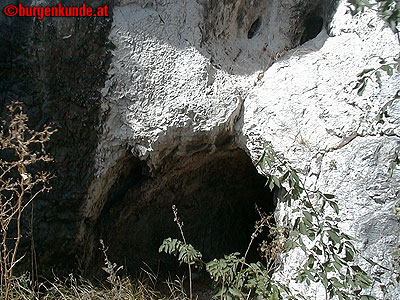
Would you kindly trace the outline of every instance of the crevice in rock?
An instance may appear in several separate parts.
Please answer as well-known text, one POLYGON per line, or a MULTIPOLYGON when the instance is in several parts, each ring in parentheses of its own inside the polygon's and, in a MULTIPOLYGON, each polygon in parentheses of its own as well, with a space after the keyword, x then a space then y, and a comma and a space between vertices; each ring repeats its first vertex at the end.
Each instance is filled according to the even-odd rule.
MULTIPOLYGON (((165 270, 176 264, 176 258, 157 253, 164 238, 180 238, 178 229, 173 220, 171 207, 174 203, 179 211, 179 215, 184 224, 186 240, 202 252, 205 260, 216 258, 237 251, 244 254, 254 228, 254 223, 259 218, 255 208, 255 203, 264 211, 270 213, 274 212, 273 195, 265 186, 265 178, 259 174, 244 150, 223 148, 212 153, 199 153, 186 157, 166 159, 164 166, 150 177, 147 166, 134 157, 124 161, 126 170, 121 173, 110 190, 102 212, 94 227, 94 244, 101 238, 109 248, 108 253, 110 260, 126 267, 129 274, 136 274, 144 263, 154 266, 160 265, 165 270)), ((99 270, 103 263, 102 253, 95 251, 90 269, 99 270)), ((250 255, 250 260, 257 255, 257 245, 250 255)))
POLYGON ((263 18, 259 17, 252 23, 248 32, 247 37, 248 39, 252 39, 257 32, 260 28, 261 27, 262 19, 263 18))
POLYGON ((201 27, 202 37, 200 46, 204 49, 214 66, 234 74, 249 74, 261 68, 268 69, 276 60, 290 50, 295 48, 316 37, 324 28, 328 28, 332 17, 335 13, 338 0, 307 0, 303 1, 283 0, 272 0, 258 1, 248 0, 226 1, 209 0, 204 7, 204 22, 201 27))
POLYGON ((324 20, 323 13, 323 9, 322 5, 319 5, 312 11, 307 15, 303 22, 303 27, 304 27, 302 36, 300 41, 300 45, 301 45, 308 41, 313 39, 318 36, 318 35, 322 30, 325 22, 324 20))

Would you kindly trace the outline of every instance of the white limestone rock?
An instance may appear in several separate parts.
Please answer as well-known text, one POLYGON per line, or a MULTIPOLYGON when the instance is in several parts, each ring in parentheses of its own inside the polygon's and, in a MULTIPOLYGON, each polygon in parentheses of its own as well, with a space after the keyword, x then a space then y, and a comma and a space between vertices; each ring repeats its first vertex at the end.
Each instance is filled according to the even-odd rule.
MULTIPOLYGON (((335 15, 332 25, 333 36, 326 39, 322 34, 317 38, 292 51, 266 71, 260 86, 251 91, 245 101, 243 117, 237 124, 240 142, 255 159, 260 156, 260 145, 265 141, 270 141, 274 148, 286 156, 308 179, 308 184, 324 192, 336 195, 341 211, 342 229, 356 237, 360 242, 359 246, 363 256, 390 268, 393 253, 399 237, 399 224, 393 213, 394 204, 399 200, 400 182, 400 172, 398 168, 389 176, 388 167, 394 156, 394 149, 400 145, 399 124, 399 115, 400 104, 398 99, 389 110, 389 115, 379 125, 376 118, 381 107, 393 97, 399 86, 400 78, 385 79, 381 90, 372 79, 362 97, 353 90, 359 72, 368 67, 377 66, 378 57, 389 57, 398 53, 400 48, 394 35, 372 12, 353 18, 346 12, 346 7, 342 4, 335 15)), ((287 258, 285 270, 289 272, 299 265, 299 257, 295 255, 287 258)), ((378 275, 382 269, 367 264, 363 259, 359 261, 374 275, 378 275)), ((324 299, 323 293, 317 293, 314 287, 309 299, 324 299)), ((399 288, 390 295, 390 299, 398 299, 400 295, 399 288)), ((374 292, 381 300, 383 296, 375 285, 374 292)), ((278 211, 281 218, 288 211, 278 211)), ((283 204, 280 210, 291 210, 283 204)))
MULTIPOLYGON (((87 216, 95 217, 100 213, 105 189, 111 185, 117 171, 112 169, 128 149, 145 161, 155 173, 166 157, 190 155, 207 147, 212 151, 220 134, 235 136, 235 146, 245 149, 255 163, 262 154, 264 141, 270 141, 276 150, 292 161, 293 165, 309 178, 307 184, 329 193, 335 194, 341 209, 342 227, 362 241, 360 248, 365 256, 387 266, 399 234, 399 225, 392 212, 400 187, 400 172, 397 168, 390 179, 387 171, 394 149, 400 142, 400 104, 396 101, 382 124, 377 124, 375 118, 383 104, 393 96, 400 82, 400 78, 385 79, 382 89, 371 81, 362 97, 353 90, 359 72, 369 66, 376 66, 379 58, 394 55, 400 51, 395 35, 372 12, 352 18, 347 11, 345 4, 341 3, 330 25, 330 37, 324 30, 314 39, 288 52, 282 58, 283 50, 294 46, 283 29, 294 24, 289 13, 276 24, 276 40, 271 39, 273 56, 261 57, 262 32, 253 44, 245 37, 250 24, 257 14, 250 10, 250 15, 254 16, 243 28, 221 27, 227 38, 204 41, 203 24, 205 1, 123 1, 114 10, 114 24, 109 38, 115 45, 108 83, 103 90, 105 119, 103 136, 97 151, 97 179, 93 182, 85 208, 87 216), (235 46, 243 50, 238 55, 235 46)), ((279 17, 279 7, 288 8, 297 1, 270 1, 279 17)), ((297 257, 287 257, 286 271, 298 263, 297 257)), ((289 213, 284 205, 279 205, 279 216, 289 213)), ((392 300, 400 297, 398 291, 392 294, 392 300)), ((315 299, 319 299, 319 292, 314 292, 315 299)))

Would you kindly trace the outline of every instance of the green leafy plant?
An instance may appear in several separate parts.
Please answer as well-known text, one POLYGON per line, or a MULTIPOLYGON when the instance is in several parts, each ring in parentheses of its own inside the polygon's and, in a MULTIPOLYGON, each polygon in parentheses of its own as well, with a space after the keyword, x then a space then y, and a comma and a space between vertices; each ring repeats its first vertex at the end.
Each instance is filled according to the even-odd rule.
POLYGON ((201 267, 202 263, 201 259, 203 255, 191 245, 186 243, 186 241, 183 230, 183 222, 181 222, 178 215, 178 211, 175 205, 173 205, 172 208, 174 216, 174 221, 179 228, 180 232, 183 242, 179 240, 169 238, 163 241, 163 242, 159 249, 159 252, 164 252, 168 254, 178 255, 178 260, 181 264, 183 262, 188 265, 189 277, 189 290, 190 300, 193 296, 192 279, 192 266, 201 267))
MULTIPOLYGON (((381 17, 397 36, 398 42, 400 43, 399 21, 400 19, 400 0, 394 0, 373 1, 363 0, 349 0, 351 12, 354 15, 367 9, 372 9, 378 12, 381 17)), ((367 68, 358 74, 358 80, 355 88, 359 96, 363 95, 369 80, 375 79, 379 86, 382 87, 382 74, 386 73, 389 78, 395 75, 399 75, 400 71, 400 55, 398 53, 392 57, 386 58, 380 58, 379 65, 377 68, 367 68)), ((378 267, 384 272, 389 272, 389 283, 383 284, 379 278, 374 278, 375 281, 379 283, 384 295, 386 295, 390 286, 394 288, 400 284, 400 244, 398 241, 397 250, 392 254, 393 260, 391 269, 390 269, 371 261, 370 263, 378 267)), ((400 88, 392 98, 385 103, 380 110, 376 118, 378 123, 383 123, 385 117, 388 117, 388 109, 392 106, 394 102, 400 100, 400 88)), ((389 176, 392 177, 394 171, 400 164, 400 145, 394 149, 393 157, 389 165, 388 170, 389 176)), ((400 200, 395 205, 393 211, 397 218, 400 219, 400 200)))
MULTIPOLYGON (((274 262, 273 261, 278 255, 277 250, 279 245, 280 249, 284 249, 282 241, 273 243, 267 245, 263 244, 261 248, 267 263, 263 264, 260 262, 250 264, 246 263, 246 257, 254 241, 266 226, 272 226, 271 222, 272 216, 268 216, 256 207, 260 215, 260 220, 256 222, 254 231, 250 237, 250 241, 244 256, 240 256, 240 253, 236 252, 219 259, 215 259, 207 263, 202 260, 201 253, 191 245, 176 239, 167 238, 163 242, 159 251, 177 256, 180 263, 185 263, 189 266, 193 265, 198 268, 204 267, 217 287, 217 292, 213 297, 221 300, 242 299, 247 298, 251 294, 253 290, 264 296, 275 294, 280 289, 276 289, 277 283, 272 284, 273 281, 270 275, 272 274, 274 262)), ((176 206, 173 206, 175 221, 178 225, 183 237, 183 224, 178 219, 176 206)), ((278 235, 282 231, 277 230, 270 232, 271 237, 278 235)), ((191 273, 189 273, 189 280, 191 277, 191 273)), ((193 295, 191 294, 190 300, 193 295)), ((279 239, 273 240, 278 241, 279 239)))
MULTIPOLYGON (((332 194, 325 194, 317 190, 310 190, 305 187, 305 182, 301 181, 295 170, 286 159, 280 157, 268 142, 264 145, 266 150, 260 161, 260 166, 263 172, 269 177, 268 184, 271 190, 276 187, 288 187, 283 199, 290 200, 298 200, 297 207, 292 211, 297 215, 285 246, 287 252, 296 248, 301 248, 308 259, 298 271, 296 282, 305 282, 309 284, 313 282, 322 284, 326 292, 326 297, 335 295, 342 299, 357 299, 361 297, 368 299, 375 299, 371 296, 362 294, 362 290, 371 286, 373 280, 355 262, 356 249, 353 243, 354 239, 341 231, 338 225, 341 220, 338 216, 339 212, 339 207, 332 194), (327 215, 327 203, 337 216, 333 217, 327 215)), ((299 294, 298 297, 304 298, 299 294)))
MULTIPOLYGON (((357 89, 358 96, 362 96, 364 92, 369 81, 373 79, 378 83, 379 87, 382 87, 382 72, 385 72, 389 77, 394 75, 396 72, 400 72, 400 57, 393 58, 380 58, 379 67, 375 68, 371 68, 365 69, 357 75, 358 79, 357 83, 353 89, 357 89)), ((388 104, 391 105, 392 103, 388 104)))
MULTIPOLYGON (((373 1, 365 0, 348 0, 351 13, 354 15, 364 11, 366 9, 372 9, 378 12, 382 19, 397 35, 400 44, 400 33, 398 28, 400 17, 400 0, 394 0, 373 1)), ((379 66, 375 68, 367 68, 365 69, 357 75, 358 79, 354 88, 357 92, 359 96, 362 96, 370 80, 374 80, 378 83, 379 87, 382 87, 382 74, 385 73, 390 77, 400 72, 400 58, 399 53, 393 56, 384 58, 380 56, 379 61, 379 66)), ((382 122, 384 117, 387 116, 388 108, 393 105, 394 101, 400 98, 400 90, 398 90, 392 99, 388 100, 382 107, 377 117, 377 122, 382 122)), ((389 172, 393 172, 393 166, 392 165, 389 172)))
MULTIPOLYGON (((296 217, 290 229, 271 224, 272 216, 268 216, 258 210, 261 219, 255 223, 255 228, 244 256, 237 252, 206 263, 202 261, 200 252, 184 241, 168 238, 161 244, 160 251, 179 256, 177 261, 200 267, 203 265, 218 288, 215 298, 224 300, 249 298, 251 294, 259 295, 266 299, 307 299, 304 295, 296 294, 273 276, 274 272, 279 269, 280 263, 278 257, 296 248, 301 248, 306 257, 305 261, 297 271, 294 279, 300 283, 304 282, 308 284, 312 282, 319 284, 325 289, 326 298, 336 296, 340 299, 352 300, 359 299, 371 300, 375 298, 362 292, 371 286, 372 280, 368 275, 355 261, 357 253, 352 237, 342 232, 339 226, 339 207, 335 200, 333 195, 307 189, 295 170, 287 160, 279 156, 273 149, 267 142, 264 154, 259 162, 260 168, 268 178, 267 185, 270 189, 279 188, 284 190, 284 201, 297 206, 292 210, 296 217), (247 263, 246 257, 255 239, 265 227, 270 228, 270 235, 272 241, 263 241, 260 246, 261 253, 260 260, 255 263, 247 263), (327 215, 329 208, 335 213, 334 217, 327 215)), ((173 208, 176 221, 183 237, 182 225, 177 217, 177 209, 173 208)))
POLYGON ((239 268, 244 262, 244 257, 240 257, 240 253, 237 252, 232 254, 223 256, 225 257, 220 259, 215 259, 211 261, 206 264, 206 270, 210 275, 211 279, 213 279, 216 284, 220 286, 219 290, 215 295, 216 298, 225 299, 229 300, 236 297, 241 298, 243 297, 242 289, 244 284, 242 273, 237 272, 239 268))
POLYGON ((358 14, 359 12, 363 12, 367 9, 372 9, 378 12, 382 18, 393 31, 397 33, 398 31, 398 24, 400 17, 400 0, 383 0, 379 1, 361 0, 348 0, 349 5, 351 13, 354 15, 358 14))

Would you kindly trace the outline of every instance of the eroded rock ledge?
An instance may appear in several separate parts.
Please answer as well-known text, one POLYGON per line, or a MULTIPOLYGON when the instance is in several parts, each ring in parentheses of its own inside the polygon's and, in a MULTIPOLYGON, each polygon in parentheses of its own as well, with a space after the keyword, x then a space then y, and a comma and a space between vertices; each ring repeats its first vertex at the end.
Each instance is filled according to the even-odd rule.
MULTIPOLYGON (((125 157, 127 149, 137 158, 146 162, 152 175, 156 176, 167 160, 178 161, 183 157, 190 157, 205 150, 213 152, 223 144, 237 149, 235 125, 243 113, 243 105, 248 93, 271 65, 288 51, 319 35, 315 49, 322 46, 327 36, 326 32, 335 7, 335 1, 276 1, 155 1, 151 2, 123 1, 114 10, 113 28, 109 38, 116 47, 113 53, 113 60, 109 72, 109 78, 103 91, 104 130, 97 152, 97 178, 90 187, 87 201, 83 205, 84 219, 96 224, 108 197, 108 192, 118 179, 118 162, 125 157)), ((77 241, 87 241, 87 236, 92 231, 82 221, 77 241)))
MULTIPOLYGON (((361 242, 359 246, 365 256, 388 265, 400 229, 391 211, 400 191, 400 175, 397 169, 390 179, 386 171, 394 149, 400 143, 399 103, 395 102, 382 122, 377 124, 375 116, 400 84, 397 77, 385 81, 382 89, 371 82, 362 98, 351 90, 358 73, 367 66, 376 64, 379 56, 389 56, 400 51, 394 34, 371 12, 352 18, 346 11, 345 1, 330 1, 268 0, 208 1, 120 0, 112 8, 113 19, 58 19, 32 22, 28 19, 6 19, 1 15, 3 48, 2 98, 5 103, 17 97, 29 108, 30 117, 40 125, 49 121, 55 122, 60 130, 50 149, 56 159, 55 169, 58 180, 52 195, 40 202, 38 219, 39 245, 53 250, 52 263, 59 258, 78 258, 86 266, 97 263, 97 240, 102 237, 111 242, 110 255, 114 258, 130 257, 134 265, 142 259, 155 259, 146 252, 175 230, 169 208, 173 202, 182 205, 182 217, 206 215, 206 210, 217 214, 233 200, 232 214, 245 209, 244 198, 252 204, 261 197, 270 197, 260 186, 262 181, 253 168, 263 151, 263 143, 268 140, 277 151, 289 158, 311 186, 336 195, 342 211, 343 229, 356 236, 361 242), (14 23, 21 34, 20 39, 7 35, 14 23), (160 223, 165 219, 166 233, 160 230, 161 226, 149 227, 150 222, 160 223), (86 61, 79 68, 71 67, 77 59, 86 61)), ((188 231, 200 230, 200 235, 189 233, 205 252, 229 250, 242 244, 212 245, 200 221, 194 219, 187 223, 188 231)), ((230 218, 216 216, 215 227, 238 231, 230 218)), ((290 208, 277 201, 278 222, 290 219, 290 208)), ((287 257, 285 273, 288 279, 300 257, 287 257)), ((215 232, 215 240, 226 240, 222 233, 215 232)), ((237 219, 247 223, 239 214, 237 219)))

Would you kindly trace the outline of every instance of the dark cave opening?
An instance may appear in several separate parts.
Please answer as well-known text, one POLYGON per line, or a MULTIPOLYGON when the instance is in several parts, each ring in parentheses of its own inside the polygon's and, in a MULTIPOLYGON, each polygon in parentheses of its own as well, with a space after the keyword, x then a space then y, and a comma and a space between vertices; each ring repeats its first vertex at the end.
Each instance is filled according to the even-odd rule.
MULTIPOLYGON (((133 157, 123 162, 125 170, 116 181, 109 193, 107 202, 97 223, 95 232, 97 240, 103 239, 107 247, 110 260, 126 267, 128 274, 137 274, 144 264, 166 270, 177 265, 176 258, 165 254, 159 254, 158 250, 165 237, 180 238, 179 230, 173 220, 172 205, 177 205, 180 219, 183 223, 186 241, 202 252, 205 261, 235 252, 244 253, 247 247, 256 222, 259 218, 254 205, 260 206, 261 210, 270 214, 274 211, 273 194, 265 186, 266 179, 259 174, 244 151, 240 150, 228 150, 207 154, 198 154, 188 157, 171 160, 155 176, 150 176, 146 166, 133 157)), ((93 256, 92 267, 99 270, 103 263, 102 253, 99 251, 93 256)), ((254 245, 248 258, 253 259, 257 256, 258 245, 254 245)), ((268 229, 263 234, 266 239, 268 229)))
POLYGON ((261 26, 262 22, 262 18, 260 17, 258 17, 252 24, 250 27, 250 29, 248 31, 247 37, 248 39, 252 39, 254 36, 259 30, 261 26))
POLYGON ((324 24, 324 20, 322 16, 320 15, 322 14, 321 9, 317 9, 309 14, 304 20, 303 24, 304 28, 303 34, 301 38, 300 45, 304 44, 308 41, 313 39, 318 36, 318 34, 322 31, 324 24))

